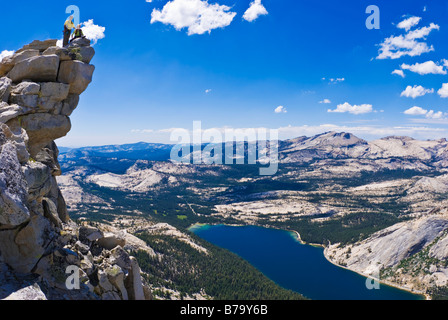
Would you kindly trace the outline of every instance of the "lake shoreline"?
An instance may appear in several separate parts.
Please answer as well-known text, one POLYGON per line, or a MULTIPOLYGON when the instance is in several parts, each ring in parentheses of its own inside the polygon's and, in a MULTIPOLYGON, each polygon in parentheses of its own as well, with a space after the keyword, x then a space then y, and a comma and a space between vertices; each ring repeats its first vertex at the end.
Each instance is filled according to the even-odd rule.
MULTIPOLYGON (((324 249, 323 253, 326 260, 336 266, 356 273, 366 278, 366 279, 371 278, 371 277, 362 273, 341 265, 331 260, 327 253, 326 247, 325 246, 321 244, 317 244, 307 243, 301 239, 300 233, 294 230, 285 230, 295 233, 297 236, 298 241, 302 244, 307 245, 311 245, 316 247, 320 247, 324 249)), ((376 279, 374 280, 376 280, 382 284, 402 290, 415 294, 420 295, 425 297, 425 300, 431 300, 431 297, 427 294, 423 292, 418 291, 407 288, 386 280, 376 279)))
MULTIPOLYGON (((233 224, 215 223, 211 224, 206 224, 196 223, 187 228, 191 231, 197 228, 201 228, 207 226, 218 226, 220 225, 232 227, 243 227, 252 226, 265 228, 278 230, 287 232, 292 234, 296 241, 297 241, 303 245, 305 245, 322 248, 323 250, 323 255, 327 261, 333 265, 338 267, 355 273, 367 279, 371 278, 371 277, 360 272, 358 272, 347 267, 338 264, 330 259, 327 254, 326 246, 320 244, 308 243, 302 240, 299 232, 295 230, 292 230, 277 228, 265 225, 261 225, 233 224)), ((428 294, 407 288, 386 280, 375 279, 381 284, 401 290, 417 295, 425 297, 425 300, 431 300, 431 298, 428 294)))
POLYGON ((419 292, 406 287, 404 287, 389 281, 373 278, 370 276, 354 270, 339 264, 331 260, 328 256, 326 250, 324 250, 324 256, 328 262, 332 263, 334 265, 343 269, 345 269, 358 274, 366 278, 367 279, 372 279, 377 281, 381 284, 382 284, 402 290, 407 292, 425 297, 425 300, 431 300, 430 296, 427 294, 423 292, 419 292))

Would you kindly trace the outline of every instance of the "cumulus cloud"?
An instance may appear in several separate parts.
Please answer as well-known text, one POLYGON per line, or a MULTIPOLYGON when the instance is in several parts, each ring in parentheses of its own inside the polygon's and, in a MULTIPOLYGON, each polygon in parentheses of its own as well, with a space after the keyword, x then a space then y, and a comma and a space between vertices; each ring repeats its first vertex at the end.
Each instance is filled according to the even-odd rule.
POLYGON ((105 29, 107 28, 97 25, 95 25, 93 19, 91 19, 87 21, 82 23, 82 30, 87 39, 91 40, 92 41, 92 45, 96 44, 98 40, 105 38, 105 29))
POLYGON ((319 101, 319 103, 324 104, 329 104, 332 102, 328 99, 323 99, 325 100, 319 101))
POLYGON ((397 70, 392 71, 392 74, 395 74, 401 76, 403 78, 405 78, 405 74, 404 74, 403 70, 395 69, 397 70))
POLYGON ((14 51, 4 50, 1 52, 0 53, 0 62, 5 58, 14 54, 14 51))
POLYGON ((434 119, 436 120, 445 119, 446 115, 446 114, 441 111, 437 111, 431 110, 429 111, 420 107, 416 106, 413 107, 404 111, 404 114, 408 115, 412 115, 416 116, 423 115, 428 119, 434 119))
POLYGON ((445 83, 443 84, 441 89, 439 89, 437 93, 439 94, 441 98, 448 98, 448 83, 445 83))
POLYGON ((415 106, 411 108, 410 108, 405 111, 404 110, 404 114, 409 115, 426 115, 428 111, 420 107, 416 106, 415 106))
POLYGON ((436 112, 432 110, 431 110, 426 114, 426 118, 431 119, 442 119, 444 118, 446 114, 444 114, 444 113, 440 111, 436 112))
POLYGON ((418 97, 423 96, 427 94, 435 92, 434 91, 434 89, 427 89, 421 86, 418 86, 416 85, 412 87, 411 86, 407 86, 406 88, 401 94, 402 97, 409 97, 414 99, 418 97))
POLYGON ((287 111, 285 107, 283 106, 279 106, 273 111, 276 113, 287 113, 287 111))
POLYGON ((165 4, 165 5, 161 10, 153 9, 151 16, 151 23, 160 22, 164 24, 171 25, 177 30, 188 29, 188 35, 209 33, 214 29, 227 27, 232 22, 237 12, 228 11, 232 8, 224 5, 211 4, 206 0, 172 0, 165 4))
POLYGON ((251 22, 257 19, 259 16, 268 14, 268 12, 265 7, 261 4, 261 0, 253 0, 255 1, 251 2, 250 6, 246 11, 243 16, 243 18, 247 21, 251 22))
POLYGON ((407 32, 412 28, 417 25, 418 25, 422 18, 420 17, 415 17, 415 16, 404 20, 397 25, 398 28, 403 29, 407 32))
POLYGON ((343 104, 338 105, 336 109, 332 110, 328 108, 328 112, 333 113, 349 113, 357 115, 362 114, 370 113, 373 112, 373 106, 369 104, 356 105, 352 105, 346 102, 343 104))
POLYGON ((213 89, 206 89, 205 92, 207 94, 213 91, 211 90, 213 89))
POLYGON ((379 54, 376 59, 397 59, 407 55, 412 57, 419 56, 424 53, 434 51, 434 47, 429 45, 424 41, 418 41, 421 40, 426 40, 426 37, 434 30, 438 30, 441 28, 432 22, 428 27, 424 27, 410 31, 411 28, 416 25, 414 20, 414 24, 408 19, 403 21, 399 24, 406 30, 407 34, 396 36, 391 36, 383 41, 380 45, 379 54))
POLYGON ((448 73, 447 72, 444 68, 444 66, 438 65, 435 62, 431 61, 426 61, 428 62, 421 63, 417 63, 413 65, 404 64, 400 65, 403 70, 409 70, 415 73, 417 73, 421 75, 434 74, 440 74, 444 75, 448 73))

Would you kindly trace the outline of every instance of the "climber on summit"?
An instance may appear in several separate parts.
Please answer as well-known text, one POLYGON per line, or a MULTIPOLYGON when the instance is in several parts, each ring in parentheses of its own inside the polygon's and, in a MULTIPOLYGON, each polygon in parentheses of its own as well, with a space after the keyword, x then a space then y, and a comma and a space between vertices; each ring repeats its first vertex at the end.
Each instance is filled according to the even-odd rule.
POLYGON ((69 40, 72 33, 72 31, 75 27, 73 21, 73 16, 71 16, 65 21, 64 25, 64 29, 63 34, 64 35, 63 40, 63 45, 64 47, 68 45, 69 44, 69 40))
POLYGON ((77 25, 77 26, 74 32, 74 36, 72 40, 70 42, 74 40, 74 39, 81 38, 85 38, 85 37, 82 30, 81 25, 77 25))

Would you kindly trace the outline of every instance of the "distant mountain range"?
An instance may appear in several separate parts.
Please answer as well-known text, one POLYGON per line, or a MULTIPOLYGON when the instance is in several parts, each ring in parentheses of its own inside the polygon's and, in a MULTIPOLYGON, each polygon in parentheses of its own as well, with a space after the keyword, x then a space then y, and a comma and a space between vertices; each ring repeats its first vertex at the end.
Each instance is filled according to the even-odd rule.
MULTIPOLYGON (((342 159, 346 158, 363 159, 378 159, 395 158, 414 159, 426 162, 431 162, 438 167, 448 166, 448 143, 446 139, 432 140, 417 140, 409 137, 391 136, 369 142, 349 133, 328 132, 310 137, 300 137, 279 142, 278 149, 280 162, 286 163, 305 162, 315 159, 342 159)), ((134 144, 112 145, 93 147, 71 148, 59 147, 60 157, 63 162, 76 159, 101 158, 110 158, 132 160, 163 161, 169 160, 173 145, 140 142, 134 144)), ((234 142, 234 149, 238 145, 242 145, 242 142, 234 142)), ((245 149, 245 156, 247 157, 248 146, 246 142, 245 149)), ((224 151, 227 143, 223 143, 221 147, 224 151)), ((207 145, 203 144, 202 149, 207 145)))

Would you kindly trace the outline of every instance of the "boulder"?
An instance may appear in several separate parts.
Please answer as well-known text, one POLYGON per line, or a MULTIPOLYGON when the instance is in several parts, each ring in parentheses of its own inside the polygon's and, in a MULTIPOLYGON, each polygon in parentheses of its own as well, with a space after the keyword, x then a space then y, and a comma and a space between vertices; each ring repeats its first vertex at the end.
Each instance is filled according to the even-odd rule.
POLYGON ((43 198, 42 203, 43 207, 44 215, 52 224, 59 228, 63 227, 62 226, 62 222, 59 218, 56 205, 52 200, 47 198, 43 198))
POLYGON ((81 61, 85 63, 90 63, 92 59, 95 54, 95 51, 93 47, 87 46, 80 46, 71 44, 67 49, 68 53, 71 58, 71 60, 76 60, 81 61))
POLYGON ((118 246, 123 247, 125 246, 126 242, 126 236, 125 234, 122 230, 121 232, 115 233, 111 233, 109 232, 105 233, 103 238, 99 239, 97 243, 102 247, 107 250, 111 250, 118 246))
POLYGON ((25 287, 22 287, 13 292, 2 300, 19 301, 37 301, 48 300, 47 298, 37 283, 32 285, 29 285, 25 287))
POLYGON ((127 290, 129 296, 129 300, 145 300, 145 296, 141 277, 140 272, 140 268, 137 261, 135 257, 130 257, 131 263, 131 268, 125 280, 125 286, 127 290))
POLYGON ((62 101, 67 98, 69 91, 69 85, 61 83, 53 82, 49 82, 47 83, 41 83, 41 89, 40 96, 38 100, 37 104, 41 110, 50 113, 57 115, 61 112, 63 106, 62 101))
POLYGON ((99 270, 98 275, 99 282, 99 286, 101 287, 104 292, 112 291, 113 289, 113 287, 109 280, 108 276, 106 272, 107 271, 99 270))
POLYGON ((0 123, 5 123, 25 113, 27 109, 15 104, 11 105, 8 104, 4 102, 0 102, 0 123))
POLYGON ((91 226, 85 225, 86 226, 81 226, 79 229, 79 234, 78 236, 82 243, 83 242, 92 242, 96 240, 101 239, 103 236, 103 232, 101 231, 97 228, 91 226))
POLYGON ((95 67, 92 65, 87 64, 80 61, 64 61, 60 63, 59 73, 57 78, 58 82, 70 84, 70 94, 80 94, 85 91, 89 84, 91 83, 93 74, 95 67))
POLYGON ((13 66, 12 70, 8 73, 8 77, 15 83, 17 83, 25 79, 40 82, 52 82, 56 81, 58 72, 59 64, 59 57, 55 55, 49 55, 47 56, 36 56, 23 60, 13 66))
POLYGON ((0 124, 1 129, 5 136, 9 141, 16 149, 18 161, 23 165, 29 161, 29 154, 27 148, 28 140, 28 136, 25 130, 20 128, 17 132, 13 132, 9 127, 4 124, 0 124))
POLYGON ((51 238, 55 236, 55 235, 52 231, 49 221, 45 217, 38 215, 34 215, 24 227, 18 230, 14 229, 0 232, 0 251, 5 262, 16 271, 22 273, 30 273, 40 259, 51 242, 51 238))
POLYGON ((34 161, 26 164, 22 169, 25 180, 28 186, 28 201, 32 201, 44 196, 50 192, 52 186, 50 169, 46 165, 39 162, 34 161))
MULTIPOLYGON (((25 81, 15 86, 12 86, 10 92, 10 96, 8 100, 9 104, 15 104, 19 105, 24 108, 33 109, 37 108, 40 91, 40 85, 36 83, 32 82, 25 81)), ((26 111, 31 111, 30 109, 26 111)))
POLYGON ((79 102, 79 95, 75 94, 69 94, 66 100, 63 101, 63 104, 60 115, 70 116, 76 108, 79 102))
POLYGON ((18 126, 25 129, 29 138, 29 149, 30 155, 34 158, 40 151, 40 150, 51 142, 66 135, 71 130, 71 123, 69 118, 64 116, 45 113, 37 113, 35 114, 28 114, 21 117, 20 120, 14 119, 7 123, 10 127, 14 128, 18 126))
POLYGON ((112 265, 116 264, 125 270, 128 270, 132 268, 132 264, 130 258, 128 254, 122 247, 118 246, 111 250, 111 255, 109 259, 109 263, 112 265))
POLYGON ((59 188, 58 189, 57 205, 58 215, 62 222, 67 223, 69 222, 70 218, 67 210, 67 206, 64 198, 59 188))
POLYGON ((85 38, 77 38, 73 40, 72 40, 68 46, 69 49, 75 47, 82 47, 89 46, 91 45, 91 41, 89 39, 85 38))
POLYGON ((30 50, 26 50, 19 52, 17 52, 11 56, 5 58, 1 61, 0 66, 0 76, 4 76, 5 75, 13 69, 14 65, 24 60, 32 57, 39 56, 39 52, 38 50, 28 49, 30 50))
POLYGON ((36 155, 35 160, 46 165, 51 171, 51 175, 56 176, 62 175, 61 174, 61 170, 60 165, 57 158, 58 158, 59 151, 58 150, 56 145, 53 140, 49 145, 46 146, 36 155))
POLYGON ((95 51, 93 47, 87 46, 89 47, 80 47, 79 50, 79 54, 82 62, 86 63, 90 63, 93 58, 95 54, 95 51))
POLYGON ((0 78, 0 103, 3 102, 8 102, 11 88, 12 82, 9 78, 5 77, 1 77, 3 78, 0 78))
POLYGON ((17 85, 12 87, 11 89, 11 93, 19 95, 38 95, 41 89, 40 85, 36 83, 32 82, 24 81, 17 85))
POLYGON ((51 47, 50 47, 43 52, 42 55, 56 55, 59 57, 60 61, 63 61, 72 60, 72 59, 69 54, 69 50, 66 48, 62 48, 57 46, 53 46, 51 47))
MULTIPOLYGON (((88 254, 90 247, 89 246, 84 244, 78 240, 75 244, 75 249, 82 253, 84 255, 88 254)), ((87 260, 85 263, 88 270, 90 267, 91 263, 87 258, 87 260)), ((81 266, 82 268, 82 264, 84 260, 82 260, 81 262, 81 266)))
POLYGON ((63 83, 53 82, 48 82, 46 83, 41 83, 41 96, 44 97, 48 97, 55 101, 61 101, 65 100, 68 96, 70 87, 69 85, 63 83))
POLYGON ((36 50, 39 52, 43 52, 48 48, 56 46, 58 40, 56 39, 50 39, 48 40, 41 41, 39 40, 34 40, 34 41, 18 50, 17 53, 28 50, 36 50))
POLYGON ((22 107, 33 109, 36 109, 38 105, 38 99, 39 99, 38 95, 34 95, 16 94, 11 94, 9 101, 10 104, 16 104, 22 107))
MULTIPOLYGON (((0 147, 0 228, 5 227, 9 228, 11 227, 18 226, 29 220, 30 216, 30 212, 26 205, 26 201, 28 196, 28 187, 23 175, 20 163, 17 157, 17 153, 16 148, 9 142, 0 147)), ((0 132, 0 135, 4 136, 3 132, 0 132)))
POLYGON ((128 300, 128 294, 124 284, 124 279, 125 275, 121 268, 117 265, 113 265, 106 269, 105 271, 108 277, 110 283, 120 292, 122 301, 123 300, 128 300))

